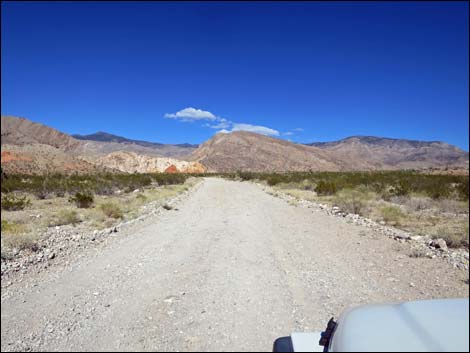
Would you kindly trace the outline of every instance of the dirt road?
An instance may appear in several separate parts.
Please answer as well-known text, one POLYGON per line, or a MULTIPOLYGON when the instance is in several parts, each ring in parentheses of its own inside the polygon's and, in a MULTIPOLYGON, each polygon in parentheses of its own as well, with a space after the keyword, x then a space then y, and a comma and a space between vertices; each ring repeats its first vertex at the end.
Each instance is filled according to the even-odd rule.
POLYGON ((171 210, 129 233, 123 232, 105 246, 95 249, 63 266, 53 266, 47 271, 9 287, 10 295, 3 296, 1 318, 1 350, 79 350, 83 351, 140 350, 237 350, 248 351, 271 350, 273 339, 296 330, 322 330, 328 319, 350 306, 364 303, 431 298, 468 296, 467 274, 438 259, 414 258, 407 256, 407 246, 340 219, 289 204, 264 192, 254 184, 207 178, 192 195, 178 205, 178 210, 171 210))

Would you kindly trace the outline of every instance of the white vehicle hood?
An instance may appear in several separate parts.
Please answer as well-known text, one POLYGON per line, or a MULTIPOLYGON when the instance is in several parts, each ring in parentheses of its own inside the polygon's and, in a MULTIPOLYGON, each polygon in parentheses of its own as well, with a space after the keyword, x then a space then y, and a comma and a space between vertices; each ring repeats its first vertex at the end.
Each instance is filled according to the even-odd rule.
POLYGON ((367 351, 469 351, 469 303, 468 299, 432 300, 380 305, 368 305, 355 308, 345 312, 339 319, 328 351, 344 352, 367 351))

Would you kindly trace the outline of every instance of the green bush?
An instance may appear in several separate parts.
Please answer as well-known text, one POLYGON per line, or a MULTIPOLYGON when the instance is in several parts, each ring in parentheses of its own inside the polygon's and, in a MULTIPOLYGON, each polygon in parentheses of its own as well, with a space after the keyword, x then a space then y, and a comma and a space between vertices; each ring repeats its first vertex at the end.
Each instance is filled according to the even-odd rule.
POLYGON ((5 210, 12 211, 22 210, 27 207, 30 206, 31 202, 30 201, 26 196, 22 197, 16 196, 11 194, 1 195, 1 209, 5 210))
POLYGON ((94 199, 93 195, 89 193, 86 193, 76 192, 74 196, 69 198, 69 202, 74 202, 78 208, 89 208, 93 205, 94 199))
POLYGON ((119 218, 123 218, 123 212, 121 208, 116 203, 110 202, 104 202, 106 203, 102 203, 99 207, 104 214, 108 217, 117 219, 119 218))
POLYGON ((267 183, 269 186, 273 186, 278 184, 282 182, 283 179, 282 176, 275 174, 274 174, 267 178, 267 183))
POLYGON ((456 188, 457 194, 458 199, 464 201, 469 199, 469 183, 467 182, 462 182, 458 184, 456 188))
POLYGON ((254 173, 248 172, 246 172, 238 171, 237 174, 240 179, 244 181, 250 180, 254 179, 254 173))
POLYGON ((137 174, 103 173, 101 174, 79 175, 67 175, 53 174, 45 176, 37 175, 24 175, 22 174, 10 175, 1 182, 1 193, 8 193, 16 191, 27 192, 35 195, 39 198, 44 198, 53 193, 59 196, 63 196, 67 193, 72 196, 78 192, 82 193, 86 190, 94 194, 103 195, 108 195, 113 193, 117 190, 122 190, 126 189, 131 191, 151 185, 153 182, 159 185, 168 185, 183 184, 189 175, 178 173, 174 174, 160 173, 137 174))
POLYGON ((337 190, 337 187, 335 182, 329 181, 320 180, 314 190, 319 196, 332 195, 336 194, 337 190))

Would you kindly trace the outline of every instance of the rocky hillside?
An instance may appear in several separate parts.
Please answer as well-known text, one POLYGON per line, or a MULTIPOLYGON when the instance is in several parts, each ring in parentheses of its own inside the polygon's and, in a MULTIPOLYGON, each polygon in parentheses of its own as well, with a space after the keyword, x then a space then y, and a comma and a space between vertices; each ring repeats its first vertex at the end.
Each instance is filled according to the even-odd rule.
POLYGON ((468 168, 469 154, 455 146, 443 142, 435 141, 429 142, 425 141, 385 138, 366 136, 354 136, 341 140, 332 142, 314 143, 308 145, 319 148, 328 153, 335 159, 352 169, 418 169, 444 167, 455 167, 468 168))
POLYGON ((228 134, 218 134, 200 146, 192 155, 192 160, 198 161, 213 171, 228 172, 240 170, 266 172, 264 171, 297 171, 314 170, 325 171, 348 170, 364 170, 423 169, 444 167, 455 168, 468 168, 468 153, 454 146, 441 142, 430 142, 403 140, 373 137, 351 137, 337 142, 315 143, 308 145, 302 145, 249 132, 235 132, 228 134))
POLYGON ((48 145, 66 151, 73 151, 80 147, 81 142, 68 135, 57 130, 38 123, 33 122, 27 119, 9 116, 1 116, 1 144, 20 145, 26 145, 39 144, 48 145))
POLYGON ((201 172, 205 170, 219 172, 248 171, 262 172, 366 170, 423 169, 468 170, 469 153, 443 142, 429 142, 362 136, 356 136, 333 142, 315 143, 305 145, 244 131, 217 134, 196 149, 194 145, 184 144, 179 145, 163 144, 130 139, 102 132, 90 135, 73 137, 49 127, 21 118, 1 116, 2 167, 7 171, 19 171, 28 173, 41 172, 90 172, 104 168, 129 172, 201 172))
POLYGON ((254 133, 242 131, 238 131, 227 134, 220 133, 204 143, 192 154, 191 159, 200 162, 211 171, 224 172, 239 171, 237 170, 258 172, 277 171, 294 171, 321 170, 329 170, 334 171, 339 170, 338 165, 333 162, 328 154, 316 147, 306 146, 254 133))
POLYGON ((164 144, 139 140, 134 140, 104 132, 96 132, 98 133, 87 135, 71 135, 83 143, 79 153, 86 155, 97 155, 101 156, 118 151, 126 151, 149 156, 158 157, 170 157, 184 159, 190 155, 197 147, 197 145, 185 144, 164 144))
POLYGON ((175 173, 179 172, 190 173, 203 173, 206 169, 203 165, 197 162, 190 162, 178 160, 170 158, 158 158, 141 155, 131 152, 114 152, 98 159, 95 163, 103 167, 115 169, 126 172, 133 173, 147 173, 158 172, 175 173))
POLYGON ((1 116, 1 122, 2 170, 8 173, 91 173, 99 171, 144 172, 204 172, 204 167, 198 163, 191 162, 165 157, 187 155, 196 148, 191 145, 167 145, 142 141, 136 141, 113 135, 102 133, 89 136, 82 136, 78 139, 54 129, 27 119, 8 116, 1 116), (89 138, 97 140, 87 140, 89 138))
POLYGON ((61 149, 45 144, 32 144, 16 145, 2 144, 1 151, 1 163, 2 171, 8 174, 43 174, 50 173, 73 174, 83 174, 107 171, 113 171, 105 167, 102 167, 73 156, 61 149))

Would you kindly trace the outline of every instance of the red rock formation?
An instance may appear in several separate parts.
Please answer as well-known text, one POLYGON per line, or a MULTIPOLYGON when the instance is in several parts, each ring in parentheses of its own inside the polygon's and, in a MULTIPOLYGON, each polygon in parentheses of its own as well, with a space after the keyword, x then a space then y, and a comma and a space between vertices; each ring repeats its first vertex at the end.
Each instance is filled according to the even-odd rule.
POLYGON ((13 154, 9 151, 2 151, 1 154, 1 163, 5 163, 17 161, 32 161, 32 159, 27 157, 23 157, 19 155, 15 154, 13 154))
POLYGON ((166 168, 164 172, 167 173, 178 173, 178 170, 175 165, 171 165, 167 168, 166 168))

